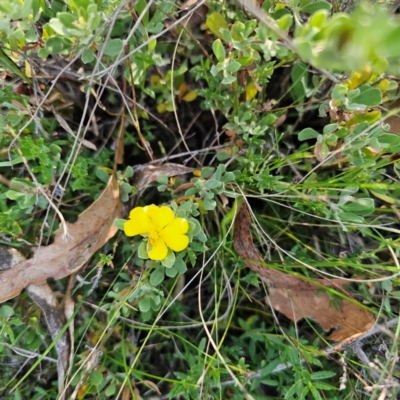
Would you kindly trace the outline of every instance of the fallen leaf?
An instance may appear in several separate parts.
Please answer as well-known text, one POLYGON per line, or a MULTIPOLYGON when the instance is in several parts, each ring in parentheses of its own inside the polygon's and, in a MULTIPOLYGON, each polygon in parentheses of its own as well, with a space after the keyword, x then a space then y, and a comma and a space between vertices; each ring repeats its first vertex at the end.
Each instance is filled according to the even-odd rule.
POLYGON ((62 230, 58 230, 55 235, 54 242, 49 246, 43 246, 37 249, 33 257, 16 265, 12 268, 0 273, 0 303, 17 296, 21 291, 29 285, 42 285, 50 278, 57 280, 70 275, 84 266, 96 251, 102 247, 118 230, 114 225, 114 219, 120 218, 123 206, 119 196, 119 188, 116 177, 112 175, 106 188, 100 197, 86 210, 81 214, 76 222, 72 224, 67 224, 69 236, 65 237, 62 230))
MULTIPOLYGON (((397 112, 396 114, 389 117, 384 120, 384 124, 389 124, 390 128, 389 128, 388 132, 398 134, 400 134, 400 112, 397 112)), ((396 108, 398 109, 400 106, 400 99, 396 99, 389 107, 389 110, 392 110, 396 108)))
MULTIPOLYGON (((40 285, 30 285, 25 289, 34 302, 41 308, 53 340, 56 338, 66 324, 66 319, 53 291, 47 283, 40 285)), ((64 380, 69 366, 70 350, 70 343, 68 334, 65 332, 58 340, 55 345, 58 356, 57 364, 59 399, 65 399, 65 396, 61 394, 64 390, 64 380)))
POLYGON ((281 272, 267 266, 262 259, 254 245, 252 235, 250 231, 250 215, 245 203, 239 211, 235 219, 234 244, 236 251, 250 269, 258 274, 267 285, 269 289, 269 295, 267 299, 273 308, 280 312, 290 319, 296 322, 306 317, 316 320, 325 331, 335 329, 327 338, 334 341, 340 341, 354 335, 366 332, 373 326, 374 320, 371 314, 363 308, 349 300, 341 299, 336 309, 331 303, 331 297, 320 289, 326 287, 340 289, 348 282, 341 279, 313 279, 311 283, 302 278, 281 272))
MULTIPOLYGON (((53 340, 56 338, 63 328, 67 320, 63 311, 58 302, 54 293, 48 284, 46 283, 42 285, 28 285, 26 291, 35 303, 41 308, 53 340)), ((64 383, 67 369, 69 365, 70 348, 70 339, 65 332, 59 339, 55 345, 58 356, 57 366, 58 376, 59 399, 61 400, 66 397, 61 394, 64 389, 64 383)), ((0 266, 7 270, 26 260, 22 254, 16 250, 10 247, 0 245, 0 266)))
POLYGON ((399 115, 395 115, 390 117, 385 120, 385 123, 389 124, 390 127, 388 132, 393 133, 400 134, 400 117, 399 115))
POLYGON ((25 259, 21 253, 17 250, 11 247, 3 245, 0 245, 0 271, 9 269, 11 268, 15 265, 25 260, 25 259))

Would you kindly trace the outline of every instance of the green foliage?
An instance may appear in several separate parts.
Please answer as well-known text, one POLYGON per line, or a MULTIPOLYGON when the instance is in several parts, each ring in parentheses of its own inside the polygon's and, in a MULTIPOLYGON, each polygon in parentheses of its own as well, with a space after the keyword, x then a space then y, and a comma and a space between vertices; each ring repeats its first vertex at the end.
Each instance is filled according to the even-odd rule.
POLYGON ((185 192, 185 196, 190 196, 199 195, 202 207, 207 211, 214 210, 217 204, 214 199, 215 195, 225 195, 229 197, 236 197, 236 194, 225 189, 225 184, 232 182, 235 178, 235 172, 226 172, 224 164, 220 164, 217 169, 213 168, 207 167, 202 170, 200 178, 193 178, 192 181, 194 186, 185 192))
MULTIPOLYGON (((364 2, 351 14, 339 12, 339 2, 296 0, 284 2, 265 0, 256 17, 247 9, 228 2, 208 1, 206 10, 198 9, 199 21, 187 17, 180 1, 142 0, 126 4, 118 0, 17 1, 3 0, 0 5, 0 69, 4 82, 0 90, 0 243, 20 248, 28 258, 33 247, 47 245, 60 224, 50 200, 71 223, 97 199, 112 175, 114 154, 124 136, 124 162, 116 173, 125 215, 134 205, 169 204, 177 217, 188 219, 190 244, 183 252, 169 251, 164 261, 149 261, 145 237, 127 238, 120 231, 89 263, 71 295, 81 302, 76 308, 71 390, 80 386, 78 397, 108 399, 125 396, 149 398, 157 393, 172 398, 251 398, 320 399, 371 398, 357 377, 369 374, 369 367, 349 350, 340 364, 322 354, 326 333, 313 320, 291 321, 265 306, 264 282, 236 256, 233 226, 240 201, 249 203, 254 224, 254 238, 267 267, 308 278, 340 276, 355 280, 361 276, 366 283, 354 282, 343 295, 355 298, 385 320, 398 316, 399 281, 398 276, 399 231, 398 227, 400 135, 386 113, 397 114, 400 33, 398 17, 389 13, 389 2, 371 5, 364 2), (168 160, 198 168, 192 176, 150 175, 148 189, 135 188, 138 177, 168 160), (152 163, 137 172, 134 167, 151 159, 152 163), (346 365, 348 373, 344 388, 339 389, 346 365), (92 349, 102 349, 95 361, 92 349)), ((5 369, 0 378, 0 398, 56 399, 55 349, 40 363, 41 380, 32 372, 23 382, 20 365, 33 362, 22 357, 20 349, 43 354, 52 340, 38 306, 25 294, 0 306, 0 352, 5 369)), ((375 349, 382 339, 383 332, 364 347, 370 359, 381 362, 381 382, 398 373, 386 366, 396 358, 398 336, 388 337, 384 357, 375 349)), ((49 282, 56 293, 67 291, 66 281, 49 282)), ((117 219, 114 225, 123 230, 125 219, 117 219)), ((391 396, 399 396, 393 385, 391 396)))
MULTIPOLYGON (((355 71, 361 68, 367 63, 371 64, 375 73, 379 74, 387 70, 398 73, 398 67, 396 59, 399 50, 394 48, 394 44, 399 40, 400 31, 396 19, 389 15, 385 9, 364 1, 352 14, 336 13, 330 18, 327 10, 322 7, 314 12, 309 21, 301 25, 297 25, 295 33, 295 43, 297 51, 301 57, 310 61, 316 66, 333 70, 355 71), (375 26, 382 26, 381 30, 377 31, 375 26)), ((313 8, 321 2, 310 4, 313 8)))

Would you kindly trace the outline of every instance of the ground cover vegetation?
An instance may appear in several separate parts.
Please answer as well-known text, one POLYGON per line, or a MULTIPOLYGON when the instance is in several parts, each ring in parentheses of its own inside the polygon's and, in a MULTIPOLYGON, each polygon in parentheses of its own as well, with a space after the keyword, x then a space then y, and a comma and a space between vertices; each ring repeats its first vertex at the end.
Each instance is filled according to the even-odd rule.
POLYGON ((239 1, 83 0, 1 0, 0 5, 0 351, 0 399, 394 399, 399 397, 398 322, 399 305, 400 131, 398 82, 400 75, 400 24, 397 15, 398 1, 361 2, 333 0, 239 1))

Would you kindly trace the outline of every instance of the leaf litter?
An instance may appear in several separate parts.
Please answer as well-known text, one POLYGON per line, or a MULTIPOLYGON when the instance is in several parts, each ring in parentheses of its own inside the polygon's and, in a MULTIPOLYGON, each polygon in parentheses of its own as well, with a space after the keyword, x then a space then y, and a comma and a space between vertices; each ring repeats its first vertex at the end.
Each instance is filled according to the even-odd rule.
POLYGON ((67 224, 69 235, 65 237, 63 230, 59 229, 55 234, 54 242, 50 245, 37 248, 33 257, 16 265, 12 268, 0 273, 0 303, 17 296, 27 285, 41 285, 51 278, 57 280, 68 276, 77 271, 87 263, 95 252, 103 246, 118 230, 113 221, 121 216, 123 206, 119 196, 119 187, 116 177, 112 175, 104 192, 92 205, 81 214, 76 222, 67 224))
MULTIPOLYGON (((22 261, 11 268, 0 272, 0 303, 19 295, 21 291, 29 285, 41 285, 46 283, 47 279, 58 280, 77 272, 88 262, 95 252, 108 242, 116 233, 118 229, 114 224, 115 219, 121 218, 123 207, 119 194, 119 186, 114 173, 110 178, 107 186, 99 198, 87 209, 80 215, 75 223, 68 223, 67 227, 69 235, 65 238, 64 231, 60 229, 55 233, 54 242, 50 245, 37 248, 34 255, 31 259, 22 261)), ((175 176, 191 172, 195 169, 176 164, 167 163, 160 166, 141 165, 141 171, 135 171, 135 186, 140 193, 160 175, 175 176)))
POLYGON ((234 231, 234 245, 237 252, 248 268, 255 272, 267 284, 269 293, 266 300, 273 308, 283 314, 292 321, 296 322, 304 318, 311 318, 319 323, 325 331, 335 330, 326 338, 333 341, 341 341, 355 335, 360 335, 368 331, 374 324, 374 319, 371 313, 359 305, 346 294, 346 299, 340 299, 337 305, 333 306, 331 297, 323 288, 333 288, 339 291, 343 290, 343 286, 350 282, 340 279, 316 279, 308 280, 268 267, 255 247, 250 229, 250 217, 247 205, 243 204, 236 217, 234 231))

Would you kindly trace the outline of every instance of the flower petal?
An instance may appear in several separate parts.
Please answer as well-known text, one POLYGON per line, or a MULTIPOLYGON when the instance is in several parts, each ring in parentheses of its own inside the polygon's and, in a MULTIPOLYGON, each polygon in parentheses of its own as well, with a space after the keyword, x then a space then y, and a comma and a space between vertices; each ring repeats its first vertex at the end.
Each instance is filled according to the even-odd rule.
POLYGON ((168 247, 174 251, 178 252, 184 250, 188 246, 189 242, 189 236, 184 235, 189 230, 189 225, 187 220, 183 218, 176 218, 167 226, 163 229, 160 235, 165 242, 168 247))
POLYGON ((174 220, 174 213, 170 207, 164 206, 159 207, 154 205, 149 206, 145 207, 145 213, 149 216, 153 223, 155 229, 159 231, 170 223, 174 220))
POLYGON ((176 252, 179 252, 187 248, 189 244, 189 237, 185 235, 174 235, 176 236, 171 236, 166 239, 164 239, 167 246, 172 250, 176 252))
POLYGON ((172 222, 167 225, 162 231, 163 232, 167 232, 167 234, 173 234, 171 235, 180 234, 185 234, 187 233, 189 229, 189 225, 188 221, 184 218, 175 218, 172 222))
POLYGON ((161 237, 153 241, 153 244, 150 244, 150 242, 148 242, 148 255, 151 260, 163 260, 166 258, 168 251, 167 247, 163 239, 161 237))
POLYGON ((132 209, 129 215, 129 220, 125 222, 124 227, 124 231, 127 236, 135 236, 141 234, 141 235, 149 233, 150 226, 151 222, 149 218, 146 214, 143 207, 136 207, 132 209))

